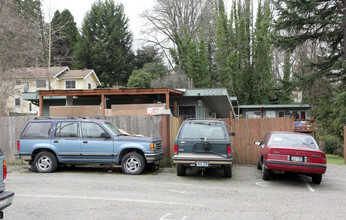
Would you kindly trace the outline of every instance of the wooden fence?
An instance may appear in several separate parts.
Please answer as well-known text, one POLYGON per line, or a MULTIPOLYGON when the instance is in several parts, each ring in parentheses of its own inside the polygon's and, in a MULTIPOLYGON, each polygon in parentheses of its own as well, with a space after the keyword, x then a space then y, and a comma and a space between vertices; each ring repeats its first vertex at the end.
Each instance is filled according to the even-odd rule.
MULTIPOLYGON (((294 122, 292 118, 265 118, 261 119, 223 119, 228 124, 229 130, 236 133, 236 136, 232 138, 234 149, 234 163, 239 164, 255 165, 256 161, 258 146, 254 145, 254 141, 261 141, 265 134, 270 131, 294 131, 294 122)), ((163 140, 163 148, 165 152, 165 157, 160 164, 163 166, 169 166, 173 165, 171 158, 174 153, 173 148, 175 139, 182 121, 181 119, 170 116, 107 116, 101 117, 101 116, 97 118, 109 120, 120 128, 132 134, 141 134, 146 136, 159 137, 163 140)), ((24 126, 26 125, 27 121, 35 118, 31 116, 19 116, 17 117, 0 117, 0 146, 6 157, 6 161, 10 163, 21 162, 14 159, 14 153, 16 153, 16 142, 24 126)), ((96 118, 96 117, 87 117, 90 118, 96 118)))
POLYGON ((291 118, 263 118, 259 119, 242 119, 224 120, 229 126, 230 131, 235 132, 236 135, 232 138, 234 149, 234 163, 239 164, 243 164, 252 165, 256 164, 258 146, 253 144, 256 141, 261 141, 265 135, 267 133, 271 131, 294 131, 294 120, 291 118))

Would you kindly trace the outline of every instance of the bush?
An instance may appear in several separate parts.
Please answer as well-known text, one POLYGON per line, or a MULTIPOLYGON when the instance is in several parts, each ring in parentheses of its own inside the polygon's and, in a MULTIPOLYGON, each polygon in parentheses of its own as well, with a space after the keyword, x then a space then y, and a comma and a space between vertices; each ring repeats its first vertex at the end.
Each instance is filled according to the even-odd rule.
POLYGON ((341 152, 343 153, 342 147, 338 138, 334 136, 330 135, 325 135, 323 139, 324 139, 324 145, 325 153, 330 154, 340 154, 341 152))

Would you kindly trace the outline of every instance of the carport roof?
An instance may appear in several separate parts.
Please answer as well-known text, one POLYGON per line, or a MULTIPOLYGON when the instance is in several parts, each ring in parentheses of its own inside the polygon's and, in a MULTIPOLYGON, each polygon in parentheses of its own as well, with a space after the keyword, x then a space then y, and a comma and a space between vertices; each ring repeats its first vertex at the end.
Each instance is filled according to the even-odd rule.
POLYGON ((184 93, 183 97, 200 97, 207 101, 211 106, 214 106, 214 111, 219 115, 224 118, 229 118, 230 116, 230 112, 232 111, 234 116, 235 114, 233 108, 234 101, 237 101, 236 97, 229 97, 227 89, 223 88, 210 88, 206 89, 185 89, 180 91, 184 91, 184 93))
POLYGON ((242 109, 262 109, 260 108, 269 109, 309 109, 312 107, 308 104, 277 104, 273 105, 267 104, 263 104, 265 105, 240 105, 239 108, 242 109))

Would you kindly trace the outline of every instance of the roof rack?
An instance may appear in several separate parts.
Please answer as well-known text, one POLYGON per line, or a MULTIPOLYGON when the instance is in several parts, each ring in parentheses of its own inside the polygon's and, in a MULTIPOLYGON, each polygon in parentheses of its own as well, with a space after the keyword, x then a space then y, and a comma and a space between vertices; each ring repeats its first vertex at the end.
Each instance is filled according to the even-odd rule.
POLYGON ((40 120, 55 119, 87 119, 84 117, 78 117, 72 116, 64 118, 65 117, 58 118, 54 118, 46 116, 42 116, 38 117, 34 117, 34 120, 40 120))
POLYGON ((218 121, 222 121, 222 119, 218 118, 207 118, 201 119, 191 118, 187 118, 186 121, 195 120, 211 120, 218 121))
POLYGON ((34 117, 34 120, 39 120, 52 119, 51 117, 39 116, 41 117, 34 117))

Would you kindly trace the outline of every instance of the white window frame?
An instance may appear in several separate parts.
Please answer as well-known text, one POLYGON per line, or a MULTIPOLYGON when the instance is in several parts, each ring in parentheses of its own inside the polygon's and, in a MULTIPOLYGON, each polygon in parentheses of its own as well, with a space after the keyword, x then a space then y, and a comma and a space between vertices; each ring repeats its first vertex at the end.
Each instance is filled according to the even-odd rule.
POLYGON ((36 84, 36 88, 46 88, 47 86, 47 81, 45 80, 40 79, 36 79, 35 84, 36 84), (44 81, 45 85, 41 87, 38 87, 38 83, 37 82, 40 81, 44 81))
POLYGON ((76 89, 77 88, 77 84, 76 80, 66 80, 65 83, 65 89, 76 89), (75 86, 74 88, 67 88, 67 82, 74 82, 75 86))
POLYGON ((88 89, 92 89, 92 85, 89 81, 88 84, 88 89))

